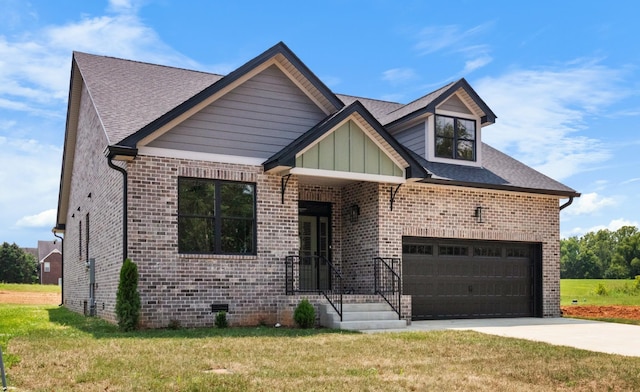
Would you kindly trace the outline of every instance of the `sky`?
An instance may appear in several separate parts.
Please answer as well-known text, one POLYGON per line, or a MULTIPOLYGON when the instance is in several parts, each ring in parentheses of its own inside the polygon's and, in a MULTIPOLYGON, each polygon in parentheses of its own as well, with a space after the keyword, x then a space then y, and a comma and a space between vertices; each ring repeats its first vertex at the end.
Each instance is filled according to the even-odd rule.
POLYGON ((51 229, 55 224, 72 55, 73 50, 221 74, 228 73, 282 40, 335 93, 408 103, 452 81, 464 77, 498 117, 496 123, 481 130, 484 141, 583 194, 561 213, 561 237, 567 237, 605 228, 613 231, 624 225, 639 226, 640 152, 640 24, 633 20, 640 12, 640 3, 629 0, 614 3, 601 1, 443 1, 351 0, 297 1, 57 0, 0 0, 0 241, 34 248, 39 240, 54 240, 51 229))

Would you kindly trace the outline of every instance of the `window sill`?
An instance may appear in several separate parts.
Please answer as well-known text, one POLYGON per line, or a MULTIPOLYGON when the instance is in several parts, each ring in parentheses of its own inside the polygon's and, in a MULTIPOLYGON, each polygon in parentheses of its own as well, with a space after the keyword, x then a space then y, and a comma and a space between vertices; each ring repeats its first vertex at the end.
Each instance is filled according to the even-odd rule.
POLYGON ((188 259, 211 260, 257 260, 257 255, 235 255, 213 254, 178 254, 178 259, 188 259))

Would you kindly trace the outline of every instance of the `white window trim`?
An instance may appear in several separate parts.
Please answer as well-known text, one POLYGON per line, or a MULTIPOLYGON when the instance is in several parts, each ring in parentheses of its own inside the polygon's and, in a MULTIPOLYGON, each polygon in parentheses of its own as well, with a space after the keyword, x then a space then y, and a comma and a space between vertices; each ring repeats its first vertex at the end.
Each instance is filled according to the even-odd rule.
POLYGON ((477 116, 450 111, 437 109, 435 115, 429 116, 429 117, 426 121, 426 127, 425 150, 427 153, 427 161, 436 162, 466 166, 478 167, 482 167, 482 131, 481 120, 479 116, 477 116), (435 156, 435 116, 440 115, 475 121, 476 123, 476 138, 475 143, 476 161, 470 161, 459 159, 453 159, 438 157, 435 156))

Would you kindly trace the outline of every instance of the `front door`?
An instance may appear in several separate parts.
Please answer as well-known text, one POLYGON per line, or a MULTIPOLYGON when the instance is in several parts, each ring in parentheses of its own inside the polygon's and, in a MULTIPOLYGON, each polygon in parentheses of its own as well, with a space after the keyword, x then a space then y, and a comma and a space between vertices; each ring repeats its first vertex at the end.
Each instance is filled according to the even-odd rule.
POLYGON ((331 259, 330 244, 331 239, 330 232, 331 203, 309 202, 300 201, 299 204, 299 241, 300 247, 299 251, 300 259, 299 273, 300 285, 300 289, 304 291, 316 291, 330 288, 330 272, 327 262, 331 259))

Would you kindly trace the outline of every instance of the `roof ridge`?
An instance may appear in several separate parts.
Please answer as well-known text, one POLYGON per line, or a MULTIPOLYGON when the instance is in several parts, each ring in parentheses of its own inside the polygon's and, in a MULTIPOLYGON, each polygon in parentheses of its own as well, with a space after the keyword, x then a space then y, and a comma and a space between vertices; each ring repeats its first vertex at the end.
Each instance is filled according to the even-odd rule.
POLYGON ((96 54, 73 50, 73 55, 78 54, 115 60, 132 63, 135 63, 143 65, 150 65, 150 66, 167 68, 191 72, 223 77, 227 75, 210 72, 203 71, 182 67, 153 63, 145 61, 135 60, 112 56, 96 54))
POLYGON ((404 108, 405 107, 410 105, 428 96, 436 93, 441 91, 442 90, 449 88, 462 79, 457 80, 449 83, 439 88, 419 97, 408 103, 397 109, 393 110, 393 111, 388 113, 387 115, 391 115, 391 114, 404 108))
POLYGON ((356 95, 339 93, 336 93, 336 95, 349 97, 354 98, 357 100, 364 99, 373 101, 389 103, 394 104, 401 105, 405 106, 402 103, 393 101, 385 100, 374 98, 365 97, 356 95))

